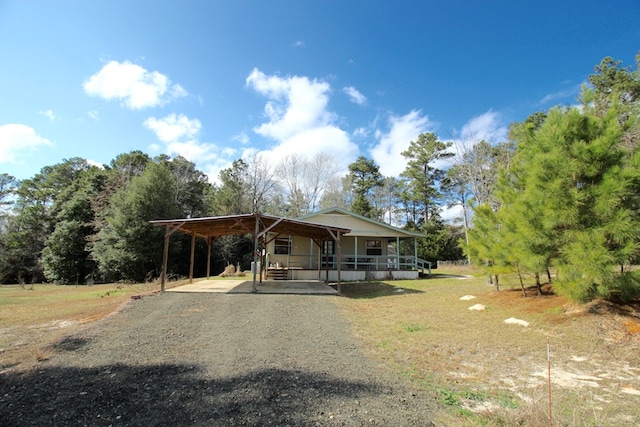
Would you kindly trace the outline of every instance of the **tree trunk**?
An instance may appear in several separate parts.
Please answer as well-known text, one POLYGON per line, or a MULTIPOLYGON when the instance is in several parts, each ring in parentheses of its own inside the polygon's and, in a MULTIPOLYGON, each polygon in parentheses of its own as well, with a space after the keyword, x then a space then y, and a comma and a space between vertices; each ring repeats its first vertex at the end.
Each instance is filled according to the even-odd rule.
POLYGON ((542 290, 541 286, 540 277, 538 272, 535 273, 535 278, 537 291, 537 295, 540 296, 542 295, 542 290))
POLYGON ((517 271, 519 280, 523 294, 524 298, 528 296, 526 292, 522 278, 521 272, 518 264, 517 269, 517 271))
POLYGON ((496 274, 494 276, 494 282, 496 290, 497 291, 499 292, 500 291, 499 282, 499 276, 500 275, 496 274))

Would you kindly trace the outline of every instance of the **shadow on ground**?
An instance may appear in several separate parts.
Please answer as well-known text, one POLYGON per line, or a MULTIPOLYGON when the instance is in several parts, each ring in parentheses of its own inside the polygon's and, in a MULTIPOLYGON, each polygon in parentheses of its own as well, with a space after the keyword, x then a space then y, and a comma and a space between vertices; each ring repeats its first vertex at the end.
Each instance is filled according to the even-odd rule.
MULTIPOLYGON (((165 425, 177 426, 188 425, 313 425, 326 423, 331 409, 339 408, 345 400, 351 401, 391 392, 369 383, 343 381, 327 373, 314 374, 278 369, 258 370, 239 377, 209 379, 200 367, 175 365, 131 366, 121 364, 91 368, 45 368, 28 372, 11 372, 0 375, 0 418, 3 426, 121 425, 136 426, 165 425)), ((369 416, 363 408, 360 414, 356 408, 351 414, 351 421, 366 423, 369 416)))
POLYGON ((342 295, 348 298, 359 299, 368 299, 381 297, 394 296, 406 294, 420 293, 424 293, 423 291, 408 289, 379 282, 350 282, 341 285, 341 289, 342 295))

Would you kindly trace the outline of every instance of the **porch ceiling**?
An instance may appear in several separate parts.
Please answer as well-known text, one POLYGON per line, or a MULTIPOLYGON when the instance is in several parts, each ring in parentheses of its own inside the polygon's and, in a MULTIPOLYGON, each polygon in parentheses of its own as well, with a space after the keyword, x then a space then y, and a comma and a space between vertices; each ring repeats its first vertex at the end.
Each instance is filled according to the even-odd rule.
POLYGON ((306 222, 262 214, 238 215, 198 218, 149 221, 156 226, 169 226, 172 231, 179 231, 186 234, 193 234, 206 238, 216 238, 227 235, 246 234, 254 234, 256 230, 256 220, 258 224, 258 236, 268 233, 306 237, 322 240, 333 240, 338 232, 343 235, 351 231, 350 229, 306 222))

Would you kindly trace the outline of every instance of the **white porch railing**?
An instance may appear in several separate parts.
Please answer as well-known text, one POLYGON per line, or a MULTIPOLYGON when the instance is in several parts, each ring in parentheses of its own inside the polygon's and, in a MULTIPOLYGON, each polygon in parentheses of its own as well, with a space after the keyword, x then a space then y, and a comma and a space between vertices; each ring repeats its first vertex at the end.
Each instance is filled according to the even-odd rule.
MULTIPOLYGON (((431 266, 431 262, 409 255, 380 255, 342 254, 340 260, 340 270, 373 270, 377 271, 390 270, 422 270, 423 274, 427 269, 430 274, 431 266)), ((321 269, 329 268, 331 270, 336 270, 338 258, 336 254, 324 255, 319 260, 317 254, 299 254, 297 255, 289 255, 285 267, 307 269, 318 269, 319 263, 321 269)))

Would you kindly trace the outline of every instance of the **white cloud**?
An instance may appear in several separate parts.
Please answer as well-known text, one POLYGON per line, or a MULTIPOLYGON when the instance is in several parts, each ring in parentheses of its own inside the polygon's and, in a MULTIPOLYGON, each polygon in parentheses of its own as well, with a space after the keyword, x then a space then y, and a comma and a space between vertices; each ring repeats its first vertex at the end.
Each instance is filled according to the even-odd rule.
POLYGON ((50 146, 51 142, 47 139, 38 135, 34 129, 28 126, 21 124, 8 124, 0 126, 0 163, 19 163, 19 159, 22 154, 32 152, 42 146, 50 146))
POLYGON ((250 137, 244 132, 241 133, 237 135, 232 138, 235 141, 237 141, 244 145, 247 145, 250 141, 250 137))
POLYGON ((557 100, 571 98, 573 102, 581 89, 581 85, 578 85, 571 88, 553 93, 548 94, 541 99, 538 103, 538 106, 546 105, 557 100))
POLYGON ((186 90, 177 84, 172 84, 168 77, 157 71, 149 71, 142 67, 127 61, 122 62, 110 61, 97 73, 93 75, 82 84, 86 93, 91 96, 97 96, 106 100, 119 99, 125 107, 132 109, 140 109, 159 106, 163 105, 173 99, 187 95, 186 90))
POLYGON ((246 79, 246 85, 268 99, 264 109, 268 121, 253 129, 256 133, 275 141, 277 145, 267 151, 275 165, 285 155, 295 152, 310 157, 320 152, 330 154, 347 165, 358 156, 358 147, 350 140, 349 135, 335 124, 337 116, 327 109, 331 87, 327 82, 296 76, 289 77, 269 76, 255 68, 246 79))
POLYGON ((166 143, 181 141, 185 139, 193 139, 198 135, 201 129, 201 122, 197 119, 190 119, 186 116, 182 114, 177 115, 173 113, 165 117, 160 119, 153 117, 148 118, 143 124, 146 127, 156 133, 157 137, 162 141, 166 143))
POLYGON ((462 207, 458 205, 451 207, 440 207, 440 215, 441 219, 447 223, 451 223, 462 222, 464 213, 462 207))
POLYGON ((101 163, 94 160, 88 159, 87 158, 87 163, 92 166, 94 166, 100 169, 104 169, 104 164, 101 163))
POLYGON ((359 105, 363 105, 366 104, 367 98, 360 92, 355 88, 351 86, 347 87, 344 87, 343 90, 349 97, 351 102, 355 103, 359 105))
POLYGON ((482 114, 473 118, 464 125, 460 133, 460 138, 464 141, 478 142, 484 140, 490 143, 503 142, 507 135, 508 129, 502 122, 501 115, 493 111, 490 110, 482 114))
POLYGON ((298 153, 310 159, 318 153, 325 153, 330 155, 339 163, 338 167, 346 173, 348 165, 358 157, 358 147, 350 141, 348 134, 339 128, 331 126, 313 128, 299 133, 293 136, 272 149, 263 151, 274 164, 278 164, 284 157, 293 153, 298 153))
POLYGON ((304 47, 305 45, 304 41, 300 40, 298 40, 293 43, 294 48, 295 47, 304 47))
MULTIPOLYGON (((175 156, 179 155, 195 163, 200 163, 209 161, 218 158, 218 147, 214 144, 202 142, 198 140, 199 134, 202 127, 201 122, 197 119, 190 119, 183 114, 176 114, 172 113, 163 118, 150 117, 142 124, 146 127, 154 132, 160 141, 165 143, 164 151, 169 155, 175 156)), ((156 144, 150 144, 149 149, 153 152, 159 152, 162 148, 156 144)))
POLYGON ((53 111, 49 109, 50 110, 39 111, 39 115, 40 114, 46 117, 51 121, 55 121, 56 117, 53 111))
POLYGON ((173 142, 168 144, 166 148, 168 153, 171 155, 179 155, 194 163, 203 162, 216 159, 218 157, 217 152, 217 146, 214 144, 204 143, 194 140, 183 142, 173 142))
POLYGON ((419 134, 429 131, 432 125, 427 116, 423 116, 421 111, 417 110, 413 110, 404 116, 391 116, 389 120, 389 131, 384 133, 378 129, 376 132, 376 137, 379 141, 370 151, 371 156, 374 161, 380 168, 380 172, 385 176, 392 176, 397 177, 403 172, 406 167, 406 158, 400 154, 409 147, 410 142, 416 140, 419 134))
POLYGON ((246 85, 270 99, 265 106, 265 114, 270 121, 254 129, 255 132, 263 136, 282 141, 308 129, 327 125, 334 120, 334 115, 327 110, 330 88, 328 83, 297 76, 283 78, 276 76, 268 76, 255 68, 246 80, 246 85))
POLYGON ((369 130, 367 128, 363 127, 359 127, 352 132, 352 135, 357 138, 364 138, 369 134, 369 130))
POLYGON ((88 117, 94 120, 98 120, 98 111, 96 110, 91 110, 86 113, 88 117))

